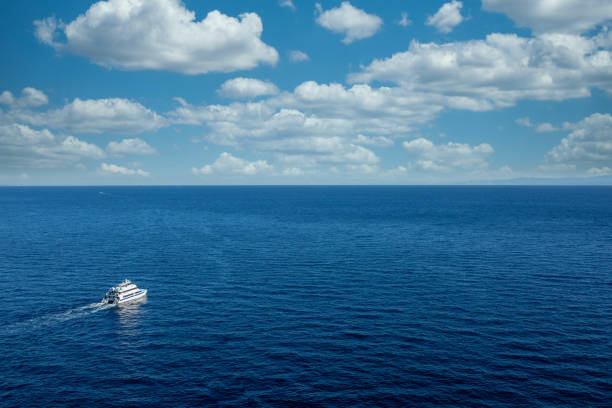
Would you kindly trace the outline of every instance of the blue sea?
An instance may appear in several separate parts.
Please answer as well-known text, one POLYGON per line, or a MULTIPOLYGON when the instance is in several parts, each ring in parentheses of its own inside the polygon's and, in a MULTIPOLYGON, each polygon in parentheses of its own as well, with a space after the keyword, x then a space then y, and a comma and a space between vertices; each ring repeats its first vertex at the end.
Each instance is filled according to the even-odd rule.
POLYGON ((0 407, 154 407, 229 406, 262 407, 456 407, 608 407, 612 396, 612 187, 108 187, 0 188, 0 407), (109 287, 126 278, 149 291, 146 301, 122 307, 107 307, 98 303, 109 287))

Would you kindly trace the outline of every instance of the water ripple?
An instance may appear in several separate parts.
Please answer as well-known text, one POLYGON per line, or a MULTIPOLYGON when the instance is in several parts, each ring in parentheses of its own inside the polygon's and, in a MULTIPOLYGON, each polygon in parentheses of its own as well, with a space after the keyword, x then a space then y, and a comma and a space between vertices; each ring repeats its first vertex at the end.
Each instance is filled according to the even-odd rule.
POLYGON ((103 196, 98 188, 17 189, 0 188, 0 292, 13 294, 0 303, 0 357, 4 364, 0 384, 0 401, 7 406, 104 406, 414 406, 418 407, 471 406, 605 406, 610 402, 612 354, 612 272, 612 222, 611 188, 360 187, 208 188, 106 188, 103 196), (127 277, 149 291, 148 301, 122 308, 111 308, 95 303, 109 286, 127 277))

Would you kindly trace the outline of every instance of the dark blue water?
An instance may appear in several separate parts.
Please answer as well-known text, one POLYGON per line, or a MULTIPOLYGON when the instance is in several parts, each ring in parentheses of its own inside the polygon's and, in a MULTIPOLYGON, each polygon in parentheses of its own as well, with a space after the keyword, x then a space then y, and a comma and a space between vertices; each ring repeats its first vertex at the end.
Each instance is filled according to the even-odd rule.
POLYGON ((99 187, 95 188, 0 188, 0 406, 142 407, 147 406, 446 406, 606 406, 612 395, 612 187, 99 187), (103 308, 97 303, 109 287, 127 277, 150 292, 147 301, 122 308, 103 308))

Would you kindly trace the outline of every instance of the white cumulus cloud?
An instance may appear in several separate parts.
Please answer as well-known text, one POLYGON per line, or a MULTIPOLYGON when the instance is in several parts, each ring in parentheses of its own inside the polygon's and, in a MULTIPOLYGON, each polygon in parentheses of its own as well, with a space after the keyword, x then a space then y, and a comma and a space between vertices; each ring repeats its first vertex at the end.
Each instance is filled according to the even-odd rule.
POLYGON ((11 92, 9 91, 3 91, 0 95, 0 104, 8 105, 12 105, 13 104, 15 99, 11 92))
POLYGON ((59 147, 59 151, 63 153, 70 154, 76 156, 88 157, 98 159, 105 157, 104 152, 97 146, 83 141, 73 136, 67 136, 61 143, 59 147))
POLYGON ((10 125, 6 125, 0 126, 0 143, 5 146, 10 145, 24 146, 31 145, 50 143, 55 141, 55 137, 48 129, 36 130, 24 125, 16 124, 12 124, 10 125))
POLYGON ((434 15, 429 17, 426 22, 426 25, 437 27, 437 30, 443 33, 450 33, 454 27, 461 23, 464 19, 460 12, 463 5, 460 1, 455 0, 444 4, 434 15))
POLYGON ((537 33, 550 32, 578 33, 587 31, 612 19, 612 2, 608 0, 482 0, 482 6, 484 10, 506 14, 520 26, 530 28, 537 33))
POLYGON ((553 162, 594 165, 596 163, 604 163, 612 166, 612 115, 608 114, 595 113, 576 123, 569 123, 564 125, 564 128, 571 129, 571 133, 566 137, 561 140, 560 144, 554 147, 547 155, 547 159, 553 162))
POLYGON ((304 174, 304 171, 301 169, 297 167, 289 167, 291 168, 286 168, 280 173, 284 176, 300 176, 304 174))
POLYGON ((84 13, 68 24, 64 24, 51 17, 34 22, 36 35, 41 42, 53 46, 56 50, 69 52, 86 57, 96 64, 128 70, 165 70, 191 74, 203 74, 209 72, 227 72, 254 68, 260 64, 276 64, 278 57, 277 51, 260 40, 263 27, 260 17, 254 13, 245 13, 236 18, 225 15, 216 10, 209 12, 204 19, 197 21, 194 12, 186 9, 181 0, 110 0, 96 2, 84 13), (66 42, 58 42, 59 33, 64 35, 66 42))
POLYGON ((546 122, 543 123, 541 123, 536 126, 536 131, 541 133, 548 132, 552 132, 560 130, 550 123, 546 122))
POLYGON ((224 151, 212 164, 206 165, 200 168, 192 168, 192 173, 195 174, 209 175, 213 174, 224 175, 236 175, 251 176, 264 173, 270 173, 273 169, 273 165, 268 164, 266 160, 259 160, 251 162, 234 156, 224 151))
POLYGON ((255 151, 271 153, 291 167, 310 168, 320 165, 339 164, 375 164, 380 160, 373 151, 364 146, 389 146, 394 143, 392 139, 406 135, 432 118, 442 107, 431 103, 422 97, 398 88, 373 88, 368 85, 357 85, 347 88, 340 84, 318 84, 312 80, 299 85, 292 93, 287 92, 255 102, 237 102, 226 105, 209 105, 195 106, 183 101, 177 109, 169 114, 172 122, 199 126, 204 125, 207 129, 205 140, 216 144, 249 148, 255 151))
POLYGON ((608 176, 612 175, 612 168, 605 166, 604 167, 598 168, 591 168, 587 170, 587 174, 591 176, 608 176))
POLYGON ((314 112, 323 117, 340 119, 353 122, 351 126, 358 128, 357 133, 398 134, 408 132, 413 124, 426 122, 442 109, 440 102, 425 95, 413 92, 408 92, 402 88, 381 87, 377 88, 364 84, 357 84, 348 88, 339 83, 319 84, 313 81, 306 81, 295 88, 293 94, 280 102, 290 104, 297 108, 314 112))
POLYGON ((404 141, 403 146, 407 153, 414 157, 414 161, 411 162, 411 166, 418 169, 426 171, 450 171, 458 168, 472 170, 487 168, 488 164, 487 159, 494 151, 490 144, 484 143, 473 147, 468 144, 451 142, 444 144, 437 145, 425 138, 419 138, 411 141, 404 141))
POLYGON ((300 137, 294 137, 278 140, 261 142, 256 145, 260 150, 271 151, 280 153, 277 157, 284 162, 303 167, 314 167, 320 164, 344 164, 348 163, 355 164, 373 164, 378 163, 379 159, 374 152, 364 147, 351 143, 340 137, 312 136, 304 136, 300 137))
POLYGON ((141 169, 133 169, 113 164, 102 163, 99 169, 100 173, 105 174, 115 175, 132 176, 146 177, 150 177, 150 173, 141 169))
POLYGON ((77 98, 61 108, 53 109, 42 112, 23 109, 14 109, 9 111, 6 116, 11 120, 36 126, 43 126, 58 129, 66 130, 77 133, 113 133, 130 134, 156 130, 166 125, 166 119, 137 102, 119 98, 97 99, 88 99, 84 100, 77 98))
POLYGON ((426 93, 451 108, 468 109, 478 111, 510 106, 522 99, 547 100, 563 100, 590 96, 590 88, 598 87, 612 94, 612 54, 609 49, 601 47, 598 39, 564 34, 548 34, 533 38, 523 38, 513 34, 490 34, 483 40, 473 40, 465 42, 452 42, 441 44, 412 42, 407 51, 397 53, 386 59, 377 59, 357 73, 348 76, 349 82, 391 81, 408 90, 426 93))
POLYGON ((141 155, 146 155, 155 154, 156 150, 144 141, 138 138, 127 138, 120 141, 121 142, 112 141, 107 145, 106 150, 109 154, 114 155, 124 155, 128 154, 141 155))
POLYGON ((353 141, 358 144, 385 147, 393 146, 394 143, 393 140, 387 137, 381 136, 370 137, 362 134, 359 134, 353 141))
POLYGON ((251 78, 239 77, 225 81, 217 92, 223 96, 231 98, 243 98, 248 99, 266 95, 274 95, 279 93, 279 89, 272 82, 251 78))
POLYGON ((58 137, 47 129, 37 130, 21 124, 12 124, 8 125, 0 125, 0 168, 9 167, 20 168, 51 168, 64 167, 85 158, 98 159, 104 158, 105 154, 98 146, 81 140, 73 136, 58 137))
POLYGON ((0 95, 0 104, 8 105, 14 108, 23 108, 38 107, 48 103, 48 97, 41 91, 31 87, 27 87, 22 90, 20 97, 16 97, 9 91, 3 91, 0 95))
POLYGON ((339 7, 324 11, 317 2, 317 9, 321 13, 316 20, 317 24, 336 33, 342 34, 346 37, 341 41, 348 45, 356 40, 368 38, 377 33, 383 22, 381 18, 375 15, 366 13, 365 11, 354 7, 347 1, 343 1, 339 7))

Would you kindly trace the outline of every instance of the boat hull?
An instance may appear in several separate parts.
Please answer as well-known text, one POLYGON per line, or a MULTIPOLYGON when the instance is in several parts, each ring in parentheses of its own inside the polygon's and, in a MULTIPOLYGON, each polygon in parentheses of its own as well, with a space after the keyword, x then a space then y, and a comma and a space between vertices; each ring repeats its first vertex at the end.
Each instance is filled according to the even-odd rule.
POLYGON ((105 298, 100 302, 104 304, 115 305, 121 305, 142 299, 147 296, 147 289, 142 289, 137 293, 135 294, 120 300, 114 299, 109 299, 105 297, 105 298))
POLYGON ((147 289, 142 289, 141 291, 136 294, 123 299, 119 301, 115 304, 120 305, 132 302, 143 298, 146 297, 147 293, 147 289))

